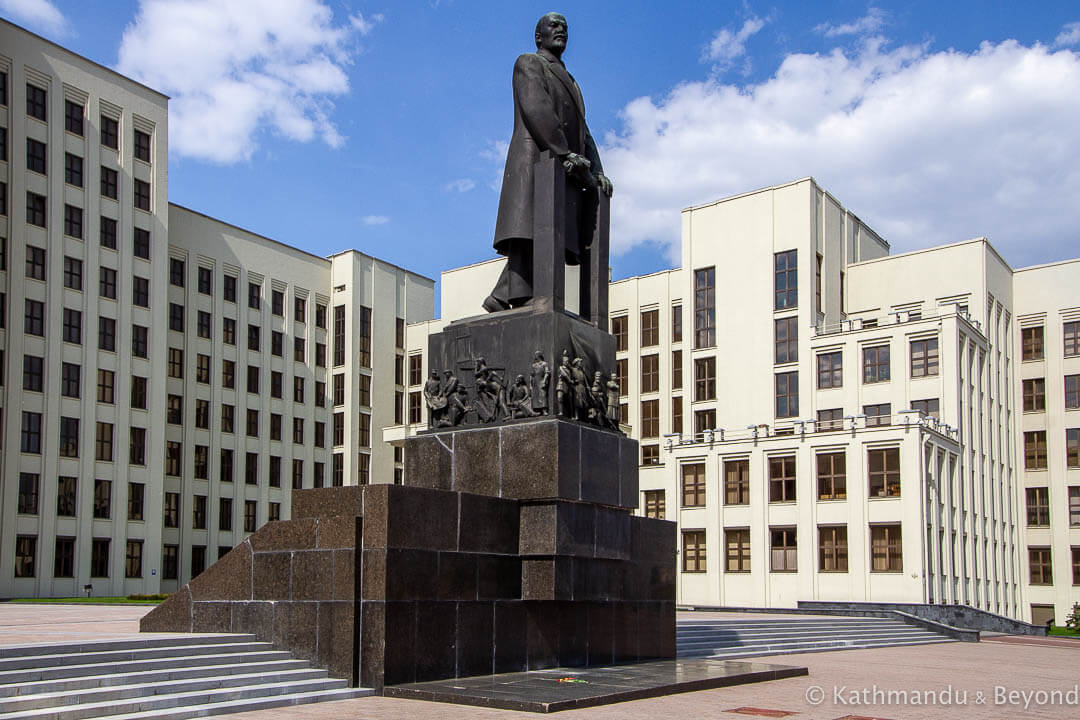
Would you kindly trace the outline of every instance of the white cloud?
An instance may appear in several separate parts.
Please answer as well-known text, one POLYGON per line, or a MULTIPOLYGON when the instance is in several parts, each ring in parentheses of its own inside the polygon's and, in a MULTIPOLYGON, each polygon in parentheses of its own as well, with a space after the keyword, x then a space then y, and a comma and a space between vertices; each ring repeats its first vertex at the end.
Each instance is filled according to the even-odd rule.
POLYGON ((363 225, 372 226, 382 225, 388 223, 390 219, 389 217, 381 215, 367 215, 362 218, 363 225))
POLYGON ((491 175, 488 187, 495 192, 500 192, 502 185, 509 145, 508 140, 489 140, 486 148, 480 151, 479 156, 489 164, 491 175))
POLYGON ((1065 50, 1054 52, 1039 44, 1028 48, 1013 41, 983 44, 976 52, 932 51, 922 45, 887 49, 880 39, 871 39, 853 51, 789 55, 768 81, 741 87, 709 80, 681 84, 659 101, 643 96, 622 110, 622 129, 605 139, 604 164, 616 186, 612 212, 612 250, 617 253, 650 241, 667 245, 671 259, 678 258, 679 208, 811 175, 901 251, 985 235, 1017 266, 1075 254, 1080 216, 1080 135, 1074 129, 1080 113, 1080 54, 1065 50))
POLYGON ((24 24, 33 29, 65 36, 68 32, 68 25, 66 19, 58 8, 49 0, 0 0, 0 10, 16 22, 24 24))
POLYGON ((746 49, 746 41, 764 27, 767 21, 757 17, 752 17, 744 22, 741 28, 735 32, 725 28, 718 31, 708 46, 703 59, 714 62, 714 71, 723 71, 729 69, 737 59, 745 55, 746 49))
POLYGON ((334 25, 331 9, 320 0, 142 0, 135 20, 125 29, 119 53, 118 70, 170 95, 170 147, 178 154, 224 164, 250 159, 266 129, 289 140, 307 142, 317 138, 333 148, 345 142, 331 119, 333 98, 349 92, 346 69, 358 49, 357 39, 369 33, 379 17, 351 16, 344 25, 334 25))
POLYGON ((459 178, 448 183, 444 186, 444 190, 462 193, 468 192, 474 189, 476 183, 472 179, 466 178, 459 178))
POLYGON ((878 32, 884 25, 886 12, 880 8, 870 7, 866 15, 852 22, 836 25, 829 23, 822 23, 815 27, 814 31, 823 34, 826 38, 831 38, 846 35, 857 35, 861 36, 878 32))
POLYGON ((1080 22, 1072 22, 1063 26, 1062 30, 1054 40, 1054 47, 1070 47, 1080 44, 1080 22))

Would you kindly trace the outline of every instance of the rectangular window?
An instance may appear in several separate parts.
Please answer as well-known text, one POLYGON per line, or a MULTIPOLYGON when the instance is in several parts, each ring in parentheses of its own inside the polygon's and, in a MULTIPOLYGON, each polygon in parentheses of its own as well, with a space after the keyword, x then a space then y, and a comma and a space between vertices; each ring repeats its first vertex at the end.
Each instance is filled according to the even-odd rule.
POLYGON ((98 421, 96 424, 95 457, 96 461, 109 462, 113 462, 113 445, 114 427, 112 423, 98 421))
POLYGON ((1047 467, 1047 458, 1046 431, 1032 431, 1024 432, 1024 465, 1026 470, 1045 470, 1047 467))
POLYGON ((362 412, 358 415, 358 445, 361 447, 370 447, 371 443, 370 439, 371 427, 371 414, 362 412))
POLYGON ((423 381, 422 366, 422 355, 418 354, 408 356, 408 385, 415 386, 421 385, 423 381))
POLYGON ((212 269, 205 267, 199 267, 197 273, 197 280, 198 292, 201 294, 212 295, 212 269))
POLYGON ((272 315, 279 317, 283 317, 284 313, 284 292, 277 290, 272 290, 272 315))
POLYGON ((103 146, 114 149, 118 149, 118 120, 104 115, 100 115, 100 139, 103 146))
POLYGON ((29 191, 26 194, 27 198, 26 209, 26 223, 44 228, 46 227, 46 197, 29 191))
POLYGON ((269 459, 268 478, 269 487, 279 488, 281 484, 281 457, 272 455, 269 459))
POLYGON ((257 527, 257 502, 253 500, 246 500, 244 506, 244 531, 248 533, 252 533, 256 531, 257 527))
POLYGON ((305 398, 305 378, 301 376, 294 376, 294 395, 293 400, 297 403, 303 403, 305 398))
POLYGON ((1071 547, 1072 573, 1072 585, 1080 585, 1080 547, 1071 547))
POLYGON ((866 427, 886 426, 891 425, 891 403, 881 404, 863 405, 863 415, 865 415, 865 423, 866 427))
POLYGON ((770 528, 771 556, 771 572, 797 572, 797 553, 796 528, 770 528))
POLYGON ((409 405, 408 410, 408 420, 409 424, 419 424, 422 420, 422 399, 421 392, 417 391, 413 391, 409 393, 408 400, 409 405))
POLYGON ((107 578, 109 574, 110 538, 93 538, 91 549, 91 572, 90 574, 92 578, 107 578))
POLYGON ((245 455, 245 465, 244 469, 245 475, 245 484, 255 486, 258 484, 258 454, 253 452, 247 452, 245 455))
POLYGON ((234 319, 230 318, 222 318, 222 336, 224 344, 234 346, 236 345, 236 324, 234 319))
POLYGON ((775 377, 775 409, 777 418, 798 417, 799 409, 798 370, 784 373, 778 373, 775 377))
POLYGON ((774 320, 774 364, 781 364, 797 362, 798 358, 798 317, 783 318, 774 320))
POLYGON ((338 305, 334 307, 334 328, 333 361, 334 367, 339 367, 345 364, 345 305, 338 305))
POLYGON ((43 388, 44 359, 37 356, 23 355, 23 389, 27 391, 37 392, 41 392, 43 388))
POLYGON ((700 441, 704 438, 705 431, 716 429, 716 422, 715 409, 694 411, 694 424, 695 440, 700 441))
POLYGON ((75 458, 79 457, 79 428, 80 418, 60 417, 60 443, 59 456, 64 457, 75 458))
POLYGON ((115 200, 118 198, 118 174, 116 170, 102 166, 100 167, 100 194, 105 197, 115 200))
MULTIPOLYGON (((259 352, 261 351, 261 327, 254 325, 248 325, 248 348, 250 351, 259 352)), ((278 352, 274 353, 272 347, 272 353, 280 357, 280 341, 279 343, 278 352)), ((278 335, 279 338, 281 333, 272 333, 278 335)))
POLYGON ((133 409, 147 409, 147 381, 146 377, 134 376, 130 379, 132 380, 130 402, 133 409))
POLYGON ((682 305, 673 305, 671 317, 672 325, 672 343, 677 343, 682 341, 682 305))
POLYGON ((26 143, 26 169, 41 174, 47 174, 47 148, 46 144, 33 139, 27 138, 26 143))
POLYGON ((75 238, 82 240, 83 232, 82 228, 83 222, 83 213, 82 209, 71 205, 65 205, 64 228, 64 235, 75 238))
POLYGON ((782 310, 797 307, 797 250, 784 251, 774 255, 774 285, 775 297, 774 310, 782 310))
POLYGON ((751 569, 750 532, 749 528, 733 529, 725 529, 725 547, 726 551, 725 570, 730 573, 741 572, 749 573, 751 569))
POLYGON ((1080 527, 1080 486, 1070 486, 1068 489, 1068 501, 1069 523, 1070 527, 1080 527))
POLYGON ((644 347, 654 346, 659 344, 659 315, 658 310, 642 311, 640 315, 641 327, 641 346, 644 347))
POLYGON ((294 340, 294 361, 302 363, 305 361, 305 340, 297 336, 294 340))
POLYGON ((642 461, 642 465, 660 465, 659 450, 659 446, 655 444, 642 444, 641 447, 642 461))
POLYGON ((900 497, 900 465, 898 448, 868 449, 868 463, 869 497, 900 497))
POLYGON ((1065 393, 1064 402, 1066 410, 1075 409, 1080 409, 1080 375, 1068 375, 1064 377, 1064 383, 1065 393))
POLYGON ((169 580, 174 580, 178 579, 179 558, 179 546, 174 544, 163 544, 162 569, 162 579, 169 580))
POLYGON ((911 378, 933 376, 938 375, 938 365, 939 355, 937 338, 922 340, 915 340, 910 343, 911 378))
POLYGON ((750 498, 749 459, 739 459, 737 460, 728 460, 724 462, 725 484, 725 505, 749 505, 750 498))
POLYGON ((222 448, 220 452, 219 475, 220 482, 227 482, 232 483, 234 480, 234 449, 222 448))
POLYGON ((74 577, 74 566, 75 538, 71 537, 57 537, 55 541, 54 552, 54 577, 63 578, 70 578, 74 577))
POLYGON ((672 398, 672 413, 671 432, 681 435, 683 431, 683 398, 679 395, 672 398))
POLYGON ((62 365, 62 374, 61 395, 65 397, 77 398, 81 397, 81 366, 75 364, 63 362, 62 365))
POLYGON ((843 430, 843 412, 841 408, 818 410, 816 418, 815 429, 820 432, 836 430, 843 430))
MULTIPOLYGON (((109 519, 111 516, 111 493, 112 481, 97 479, 94 482, 93 515, 94 519, 109 519)), ((178 502, 178 495, 173 493, 166 493, 166 501, 169 495, 175 495, 178 502)), ((166 527, 173 527, 171 526, 166 523, 166 527)))
MULTIPOLYGON (((248 365, 247 368, 247 380, 246 385, 248 393, 259 394, 260 374, 260 367, 248 365)), ((280 397, 280 380, 277 389, 278 391, 275 397, 280 397)), ((280 377, 280 373, 276 373, 279 377, 280 377)))
POLYGON ((201 574, 205 570, 206 562, 206 546, 201 545, 197 546, 193 545, 191 549, 191 577, 194 578, 201 574))
POLYGON ((657 392, 659 389, 659 355, 654 354, 641 356, 641 393, 657 392))
POLYGON ((816 456, 818 488, 818 500, 835 500, 846 499, 846 456, 844 452, 834 452, 830 453, 820 453, 816 456))
POLYGON ((683 372, 682 363, 682 350, 672 351, 671 360, 672 364, 671 371, 671 381, 673 390, 682 389, 683 372))
POLYGON ((344 444, 344 413, 338 412, 333 414, 333 446, 340 446, 344 444))
POLYGON ((169 329, 174 331, 183 332, 185 323, 184 320, 185 310, 184 306, 176 303, 169 303, 169 329))
POLYGON ((138 276, 133 276, 133 292, 132 299, 133 305, 140 307, 149 308, 150 304, 149 295, 150 295, 149 286, 149 280, 138 276))
POLYGON ((627 316, 611 317, 611 333, 614 337, 616 341, 616 352, 625 352, 628 348, 628 320, 627 316))
POLYGON ((1066 430, 1066 464, 1067 468, 1080 468, 1080 428, 1070 428, 1066 430))
POLYGON ((196 445, 194 449, 194 463, 193 468, 194 478, 204 480, 208 479, 208 461, 209 447, 204 445, 196 445))
POLYGON ((150 193, 151 187, 149 183, 135 178, 133 182, 134 188, 133 204, 136 209, 150 211, 151 200, 150 193))
POLYGON ((140 521, 144 519, 144 507, 145 485, 141 483, 128 482, 128 511, 127 518, 131 521, 140 521))
POLYGON ((210 405, 209 401, 202 399, 196 399, 195 410, 195 427, 199 429, 209 429, 209 411, 210 405))
POLYGON ((704 463, 694 463, 681 465, 683 507, 702 507, 706 505, 705 467, 704 463))
POLYGON ((57 491, 57 515, 62 516, 74 517, 76 514, 77 502, 77 478, 72 476, 61 476, 58 478, 57 491))
POLYGON ((715 336, 716 323, 715 314, 715 267, 695 270, 694 277, 695 298, 694 319, 695 338, 694 343, 694 348, 701 348, 714 347, 716 343, 715 336))
POLYGON ((327 306, 323 304, 316 304, 316 327, 322 329, 326 329, 327 325, 327 306))
POLYGON ((619 393, 620 397, 626 397, 629 393, 628 360, 627 358, 616 359, 616 374, 619 385, 619 393))
POLYGON ((83 120, 84 112, 84 106, 70 100, 65 100, 65 130, 81 137, 84 131, 84 124, 83 120))
POLYGON ((848 557, 847 526, 819 526, 819 568, 821 572, 848 572, 848 557))
POLYGON ((863 348, 863 382, 867 384, 886 381, 890 380, 890 349, 888 345, 863 348))
POLYGON ((1044 329, 1042 325, 1035 327, 1021 328, 1022 348, 1022 360, 1026 361, 1031 360, 1041 360, 1044 356, 1044 329))
POLYGON ((220 497, 219 500, 219 531, 232 531, 232 516, 233 510, 232 506, 233 502, 231 498, 220 497))
POLYGON ((372 311, 370 307, 360 306, 359 309, 357 343, 357 359, 361 368, 371 368, 372 330, 372 311))
POLYGON ((1045 411, 1045 382, 1044 378, 1034 378, 1022 380, 1023 412, 1041 412, 1045 411))
POLYGON ((40 478, 37 473, 20 473, 17 512, 21 514, 25 514, 34 515, 38 514, 38 509, 40 478))
POLYGON ((134 132, 134 142, 133 153, 135 158, 147 162, 151 162, 151 139, 149 134, 140 131, 136 129, 134 132))
POLYGON ((99 316, 98 321, 98 349, 113 352, 115 351, 115 342, 116 334, 115 319, 99 316))
POLYGON ((694 400, 699 401, 712 400, 716 398, 716 357, 706 357, 694 359, 694 377, 695 381, 694 400))
POLYGON ((871 572, 902 572, 902 533, 900 524, 871 525, 871 572))
POLYGON ((26 88, 26 114, 43 122, 47 122, 47 91, 44 89, 31 84, 27 83, 26 88))
POLYGON ((133 233, 133 255, 138 258, 150 260, 150 234, 148 230, 141 228, 134 228, 133 233))
POLYGON ((235 361, 224 359, 222 361, 222 384, 225 389, 235 389, 235 361))
POLYGON ((246 435, 249 437, 259 437, 259 410, 248 408, 246 416, 246 435))
POLYGON ((281 441, 281 425, 282 415, 275 413, 270 413, 270 439, 276 441, 281 441))
POLYGON ((36 545, 37 537, 30 535, 17 535, 15 549, 15 562, 14 573, 15 577, 35 577, 36 549, 36 545))
POLYGON ((27 278, 44 281, 46 278, 46 250, 32 245, 26 245, 26 254, 25 275, 27 278))
POLYGON ((939 418, 939 399, 933 398, 934 399, 916 400, 912 401, 911 405, 911 409, 918 411, 921 417, 928 417, 939 418))
POLYGON ((202 529, 206 529, 207 525, 207 496, 203 495, 194 495, 192 509, 192 528, 197 530, 202 529))
POLYGON ((99 294, 101 297, 115 300, 117 297, 117 275, 116 270, 102 266, 99 270, 99 294))
POLYGON ((145 428, 131 427, 129 430, 129 464, 140 466, 145 466, 146 434, 145 428))
POLYGON ((682 531, 682 571, 689 573, 706 573, 706 534, 704 530, 682 531))
POLYGON ((665 490, 648 490, 643 492, 645 517, 660 519, 664 519, 666 514, 665 503, 665 490))
POLYGON ((817 354, 818 389, 822 389, 842 387, 843 382, 842 371, 842 352, 837 351, 833 352, 817 354))
POLYGON ((1050 523, 1049 487, 1035 487, 1025 489, 1027 516, 1027 526, 1037 526, 1048 527, 1050 523))
POLYGON ((99 241, 102 247, 115 250, 117 247, 117 223, 115 219, 104 217, 100 217, 99 234, 99 241))
POLYGON ((182 475, 182 458, 183 454, 181 441, 166 441, 165 462, 165 467, 164 471, 166 475, 178 477, 182 475))
POLYGON ((65 157, 65 183, 79 188, 83 188, 83 158, 66 152, 65 157))
POLYGON ((1080 321, 1072 321, 1063 323, 1063 339, 1064 357, 1070 357, 1080 356, 1080 321))
POLYGON ((228 404, 222 404, 221 409, 221 429, 223 433, 234 433, 234 424, 235 406, 228 404))
POLYGON ((183 350, 176 348, 168 348, 168 377, 183 379, 183 350))
POLYGON ((1029 584, 1048 586, 1053 584, 1052 574, 1051 551, 1050 547, 1029 547, 1029 584))
POLYGON ((769 457, 769 502, 794 502, 796 498, 796 461, 795 456, 769 457))
MULTIPOLYGON (((306 300, 297 296, 294 300, 294 319, 296 322, 305 323, 306 300)), ((402 319, 398 318, 400 326, 400 334, 403 341, 404 335, 404 322, 402 319)), ((399 345, 399 347, 403 347, 403 345, 399 345)))
POLYGON ((259 283, 253 282, 248 282, 248 307, 259 311, 261 303, 261 288, 259 283))
POLYGON ((211 339, 211 326, 212 322, 211 313, 199 310, 197 314, 197 336, 204 339, 211 339))
POLYGON ((641 438, 654 438, 659 437, 659 400, 647 400, 641 402, 641 438))

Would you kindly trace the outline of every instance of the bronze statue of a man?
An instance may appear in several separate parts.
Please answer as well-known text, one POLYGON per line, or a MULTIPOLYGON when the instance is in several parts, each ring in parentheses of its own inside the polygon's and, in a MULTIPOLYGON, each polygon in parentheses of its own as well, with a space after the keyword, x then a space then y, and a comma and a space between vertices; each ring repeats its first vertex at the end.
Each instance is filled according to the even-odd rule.
POLYGON ((566 190, 580 195, 567 205, 575 212, 578 231, 567 236, 566 261, 577 265, 579 253, 591 243, 599 191, 611 196, 612 184, 604 174, 596 147, 586 124, 584 104, 579 86, 560 60, 569 39, 566 19, 558 13, 549 13, 538 21, 535 31, 536 53, 522 54, 515 63, 513 72, 514 128, 507 155, 494 239, 494 250, 507 257, 507 263, 495 287, 483 303, 484 310, 493 312, 527 304, 533 298, 532 267, 534 165, 542 151, 550 151, 559 159, 577 187, 566 190))

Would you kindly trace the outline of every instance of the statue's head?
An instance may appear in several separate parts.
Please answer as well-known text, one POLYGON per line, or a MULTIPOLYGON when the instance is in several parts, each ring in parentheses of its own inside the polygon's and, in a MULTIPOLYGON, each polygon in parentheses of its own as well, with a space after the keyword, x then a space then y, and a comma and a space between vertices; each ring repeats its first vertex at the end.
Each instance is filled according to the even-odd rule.
POLYGON ((597 370, 594 374, 594 380, 596 381, 600 381, 602 377, 602 372, 597 370))
POLYGON ((582 364, 582 362, 581 358, 575 358, 572 362, 572 366, 576 368, 581 368, 582 364))
POLYGON ((524 375, 520 374, 518 374, 515 379, 515 383, 518 385, 524 385, 525 383, 525 379, 524 375))
POLYGON ((432 379, 436 379, 437 380, 439 376, 438 371, 433 369, 431 372, 431 375, 432 379))
MULTIPOLYGON (((444 376, 449 379, 452 375, 452 371, 450 370, 446 370, 445 372, 444 370, 444 376)), ((437 377, 437 373, 433 373, 436 377, 437 377)))
POLYGON ((540 350, 534 352, 534 360, 537 361, 541 361, 544 359, 543 354, 540 350))
POLYGON ((561 57, 566 48, 568 37, 568 28, 566 18, 558 13, 552 12, 541 17, 537 23, 535 31, 535 41, 537 49, 546 49, 557 57, 561 57))

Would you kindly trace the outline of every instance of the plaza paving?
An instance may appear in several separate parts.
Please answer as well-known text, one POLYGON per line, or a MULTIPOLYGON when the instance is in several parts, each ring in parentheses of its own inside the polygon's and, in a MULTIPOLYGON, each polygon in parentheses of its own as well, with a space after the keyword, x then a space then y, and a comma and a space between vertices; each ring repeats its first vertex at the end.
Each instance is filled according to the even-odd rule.
MULTIPOLYGON (((754 658, 756 662, 806 665, 810 676, 562 712, 558 718, 717 718, 790 717, 799 720, 833 720, 846 717, 891 720, 921 720, 925 718, 1080 718, 1080 702, 1076 689, 1080 679, 1080 639, 989 637, 979 644, 957 643, 754 658), (790 714, 731 712, 739 708, 786 712, 790 714)), ((21 605, 0 604, 0 645, 58 642, 125 637, 137 633, 139 619, 149 607, 21 605)), ((238 720, 336 720, 343 717, 373 720, 425 717, 452 718, 529 718, 535 714, 378 697, 368 697, 345 701, 218 716, 238 720)))

